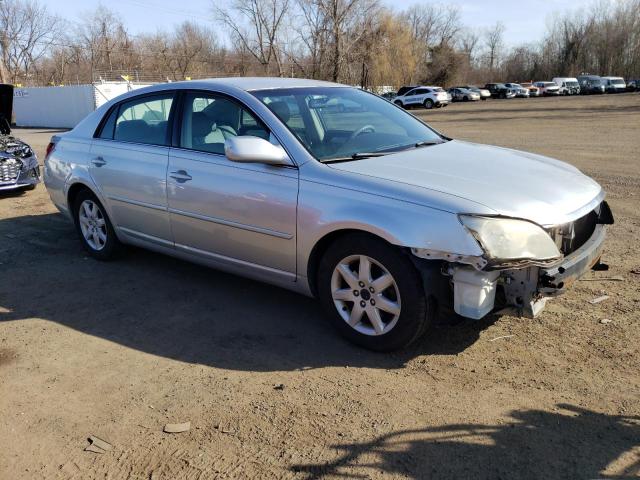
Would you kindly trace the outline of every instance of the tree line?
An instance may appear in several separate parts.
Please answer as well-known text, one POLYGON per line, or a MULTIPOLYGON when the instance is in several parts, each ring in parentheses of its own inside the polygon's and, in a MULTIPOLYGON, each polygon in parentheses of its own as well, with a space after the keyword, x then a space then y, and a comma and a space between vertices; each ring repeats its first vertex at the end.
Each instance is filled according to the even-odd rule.
POLYGON ((0 81, 28 86, 78 84, 102 80, 169 81, 216 76, 290 76, 329 80, 368 88, 420 83, 446 86, 458 83, 482 83, 490 81, 519 81, 549 79, 554 76, 575 76, 584 72, 640 78, 640 0, 597 1, 586 7, 556 16, 549 24, 546 32, 537 42, 509 47, 504 42, 505 24, 498 22, 484 28, 471 28, 462 22, 459 6, 422 2, 403 11, 394 11, 383 6, 379 0, 231 0, 223 5, 212 1, 211 10, 202 15, 208 23, 184 22, 170 29, 133 35, 116 12, 101 5, 78 23, 58 17, 37 0, 0 0, 0 81))

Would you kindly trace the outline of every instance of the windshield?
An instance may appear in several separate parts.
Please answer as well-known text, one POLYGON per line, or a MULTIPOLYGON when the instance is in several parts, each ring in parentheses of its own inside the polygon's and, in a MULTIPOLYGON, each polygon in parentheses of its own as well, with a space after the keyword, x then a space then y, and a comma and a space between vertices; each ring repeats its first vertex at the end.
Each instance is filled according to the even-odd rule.
POLYGON ((256 91, 251 93, 268 107, 288 128, 314 157, 322 162, 349 157, 365 157, 367 153, 377 154, 397 151, 431 143, 439 143, 445 141, 440 135, 408 113, 388 102, 376 96, 358 89, 346 87, 312 87, 256 91))

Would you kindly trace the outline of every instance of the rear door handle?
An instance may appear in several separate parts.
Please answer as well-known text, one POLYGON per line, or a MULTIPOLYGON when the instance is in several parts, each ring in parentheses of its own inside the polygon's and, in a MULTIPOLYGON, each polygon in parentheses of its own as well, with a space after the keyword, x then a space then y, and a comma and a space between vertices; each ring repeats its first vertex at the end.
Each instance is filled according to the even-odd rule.
POLYGON ((177 171, 171 172, 170 177, 174 179, 179 183, 184 183, 193 179, 192 178, 185 170, 179 170, 177 171))
POLYGON ((94 166, 99 167, 104 166, 107 162, 100 156, 98 156, 91 160, 91 162, 94 166))

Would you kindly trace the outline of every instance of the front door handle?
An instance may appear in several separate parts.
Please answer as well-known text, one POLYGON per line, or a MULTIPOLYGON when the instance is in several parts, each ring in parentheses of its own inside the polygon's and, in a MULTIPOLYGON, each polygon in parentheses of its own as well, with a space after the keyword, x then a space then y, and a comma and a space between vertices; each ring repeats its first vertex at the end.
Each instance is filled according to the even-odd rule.
POLYGON ((177 171, 171 172, 170 177, 174 179, 179 183, 184 183, 191 180, 193 178, 184 170, 179 170, 177 171))
POLYGON ((99 167, 103 166, 107 163, 103 158, 102 156, 98 156, 91 160, 91 162, 94 166, 99 167))

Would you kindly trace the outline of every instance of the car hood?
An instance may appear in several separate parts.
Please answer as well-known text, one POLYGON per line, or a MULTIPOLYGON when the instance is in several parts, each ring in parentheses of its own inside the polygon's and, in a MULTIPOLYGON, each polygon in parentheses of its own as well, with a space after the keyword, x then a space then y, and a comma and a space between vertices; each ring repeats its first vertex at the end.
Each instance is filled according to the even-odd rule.
POLYGON ((497 215, 528 219, 542 225, 554 225, 571 221, 585 214, 596 206, 602 199, 604 194, 600 185, 574 167, 563 162, 539 155, 498 147, 453 140, 441 144, 419 148, 393 154, 354 161, 331 164, 333 168, 352 173, 370 176, 463 198, 489 208, 497 215))

